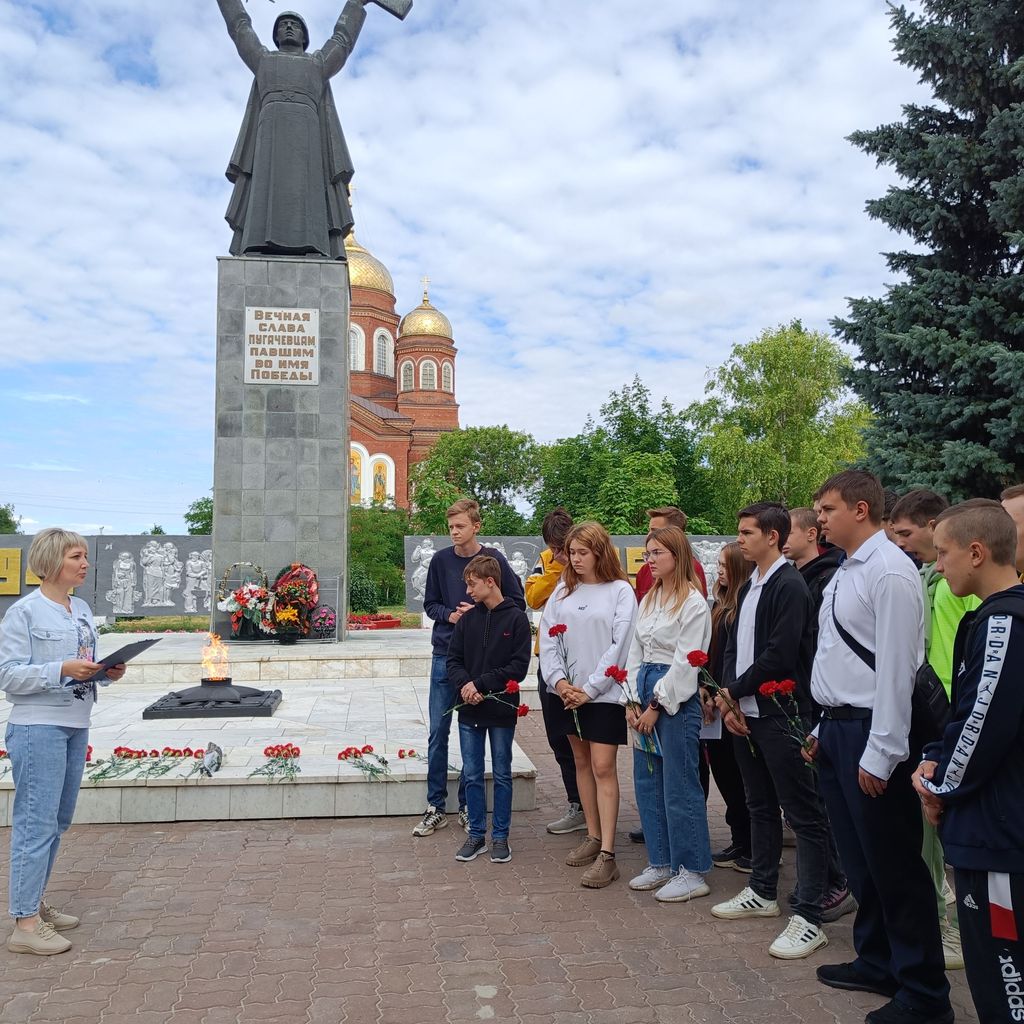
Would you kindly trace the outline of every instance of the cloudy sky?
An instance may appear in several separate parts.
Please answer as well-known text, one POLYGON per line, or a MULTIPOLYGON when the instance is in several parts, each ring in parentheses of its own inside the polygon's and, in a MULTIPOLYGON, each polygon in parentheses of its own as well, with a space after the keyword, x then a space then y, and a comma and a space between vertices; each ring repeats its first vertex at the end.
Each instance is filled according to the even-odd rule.
MULTIPOLYGON (((430 274, 432 299, 455 324, 462 425, 508 424, 546 440, 577 432, 609 391, 640 373, 657 396, 681 406, 701 394, 708 369, 762 329, 796 317, 818 329, 845 309, 845 297, 879 293, 888 277, 880 253, 899 243, 863 213, 864 200, 883 192, 890 179, 843 137, 898 117, 902 103, 921 95, 912 73, 894 63, 884 0, 763 0, 681 0, 641 3, 616 0, 417 0, 404 24, 373 5, 355 54, 335 80, 335 94, 356 168, 358 236, 395 276, 399 313, 418 304, 420 275, 430 274)), ((215 260, 228 246, 226 167, 251 79, 230 43, 214 0, 0 0, 0 170, 0 235, 3 245, 0 401, 0 503, 13 502, 29 530, 55 523, 90 532, 137 532, 156 523, 178 533, 183 510, 212 486, 215 260)), ((342 0, 293 0, 307 18, 315 46, 330 34, 342 0)), ((283 3, 249 0, 248 7, 264 40, 283 3)))

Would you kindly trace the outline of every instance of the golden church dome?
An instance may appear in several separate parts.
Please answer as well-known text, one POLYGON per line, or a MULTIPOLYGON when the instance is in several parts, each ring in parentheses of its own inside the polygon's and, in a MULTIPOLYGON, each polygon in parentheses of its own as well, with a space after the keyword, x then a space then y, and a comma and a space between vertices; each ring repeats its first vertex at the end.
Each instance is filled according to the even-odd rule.
POLYGON ((453 339, 452 326, 448 318, 430 303, 427 287, 425 280, 423 298, 420 305, 406 315, 399 324, 399 337, 427 335, 453 339))
POLYGON ((352 287, 361 287, 379 290, 393 296, 394 286, 392 278, 386 267, 360 244, 356 238, 353 230, 345 240, 345 250, 349 268, 350 283, 352 287))

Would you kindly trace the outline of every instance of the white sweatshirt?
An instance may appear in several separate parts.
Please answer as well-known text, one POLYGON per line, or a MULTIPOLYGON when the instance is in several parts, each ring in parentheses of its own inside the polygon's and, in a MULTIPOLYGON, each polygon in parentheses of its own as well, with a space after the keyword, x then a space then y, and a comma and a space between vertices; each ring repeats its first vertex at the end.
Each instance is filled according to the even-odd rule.
POLYGON ((559 583, 545 606, 539 627, 541 668, 546 684, 552 693, 560 680, 566 679, 586 692, 593 702, 619 703, 621 687, 604 673, 609 666, 624 666, 637 615, 637 602, 631 586, 624 580, 580 585, 566 598, 564 578, 559 583), (563 623, 568 629, 561 637, 568 648, 569 672, 559 656, 557 640, 549 635, 550 626, 563 623))
POLYGON ((706 601, 698 590, 692 590, 679 609, 675 609, 671 597, 667 605, 645 598, 640 608, 627 662, 630 690, 636 695, 639 670, 642 663, 669 665, 669 670, 655 685, 653 693, 668 715, 674 715, 682 705, 696 693, 698 686, 698 669, 688 664, 687 655, 694 650, 707 651, 711 635, 711 615, 706 601))

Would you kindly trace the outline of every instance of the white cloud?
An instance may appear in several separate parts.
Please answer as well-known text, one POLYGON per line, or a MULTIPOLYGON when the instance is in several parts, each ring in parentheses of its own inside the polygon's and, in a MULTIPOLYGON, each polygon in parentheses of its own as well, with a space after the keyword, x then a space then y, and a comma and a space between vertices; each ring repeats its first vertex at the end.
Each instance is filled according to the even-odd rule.
MULTIPOLYGON (((419 275, 430 273, 432 298, 455 324, 461 417, 465 424, 508 423, 547 439, 576 432, 609 392, 638 374, 679 406, 700 395, 707 367, 765 327, 797 317, 817 329, 845 310, 845 297, 880 293, 887 275, 880 251, 902 244, 862 212, 865 199, 882 194, 890 180, 843 136, 899 117, 901 104, 921 95, 913 75, 893 62, 886 5, 879 0, 851 0, 844 4, 714 2, 632 5, 603 0, 501 4, 419 0, 404 24, 372 6, 355 56, 334 84, 357 174, 359 237, 395 276, 400 313, 419 303, 419 275)), ((7 41, 0 79, 1 173, 0 228, 10 260, 0 284, 7 325, 0 347, 11 395, 39 404, 40 419, 4 430, 0 451, 11 491, 42 493, 30 466, 79 465, 97 481, 77 502, 124 509, 112 528, 135 531, 152 525, 152 514, 139 512, 139 493, 168 511, 156 517, 169 529, 181 529, 180 511, 208 490, 212 478, 214 263, 230 241, 223 215, 230 191, 224 175, 250 81, 210 0, 140 5, 132 0, 0 0, 7 41)), ((342 0, 308 0, 303 5, 315 43, 328 35, 342 0)), ((280 7, 253 0, 247 5, 264 39, 280 7)), ((54 514, 23 503, 41 521, 54 514)))

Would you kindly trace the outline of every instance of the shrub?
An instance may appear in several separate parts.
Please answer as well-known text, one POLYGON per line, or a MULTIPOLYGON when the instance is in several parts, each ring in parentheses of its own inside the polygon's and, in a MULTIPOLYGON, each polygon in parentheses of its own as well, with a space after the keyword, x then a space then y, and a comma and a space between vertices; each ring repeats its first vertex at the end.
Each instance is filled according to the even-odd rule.
POLYGON ((359 613, 377 613, 380 602, 379 590, 376 583, 366 567, 357 561, 349 566, 348 583, 349 611, 359 613))

